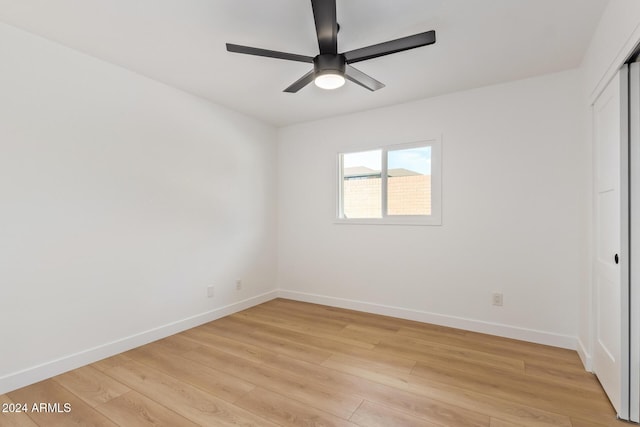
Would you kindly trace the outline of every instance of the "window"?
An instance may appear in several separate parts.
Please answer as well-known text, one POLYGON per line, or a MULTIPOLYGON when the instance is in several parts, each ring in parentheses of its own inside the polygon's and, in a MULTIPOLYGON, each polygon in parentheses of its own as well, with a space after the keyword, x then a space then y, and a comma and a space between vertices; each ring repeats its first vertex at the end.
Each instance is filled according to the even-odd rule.
POLYGON ((440 188, 440 157, 441 145, 439 140, 431 140, 418 143, 388 146, 360 152, 342 153, 338 154, 339 172, 338 222, 347 223, 441 225, 440 188))

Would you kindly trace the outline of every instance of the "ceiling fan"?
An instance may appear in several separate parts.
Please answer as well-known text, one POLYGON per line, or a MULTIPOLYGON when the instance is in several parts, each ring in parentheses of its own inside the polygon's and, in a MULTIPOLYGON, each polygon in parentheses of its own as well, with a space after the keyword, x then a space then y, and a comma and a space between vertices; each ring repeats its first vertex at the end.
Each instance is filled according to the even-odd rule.
POLYGON ((362 61, 432 44, 436 42, 435 31, 429 31, 341 53, 337 50, 337 36, 339 28, 336 13, 336 0, 311 0, 319 48, 319 54, 314 57, 227 43, 227 51, 232 52, 309 63, 313 63, 314 68, 284 90, 284 92, 295 93, 313 81, 319 87, 326 89, 335 89, 341 87, 347 79, 371 91, 382 89, 385 85, 355 68, 351 64, 362 61))

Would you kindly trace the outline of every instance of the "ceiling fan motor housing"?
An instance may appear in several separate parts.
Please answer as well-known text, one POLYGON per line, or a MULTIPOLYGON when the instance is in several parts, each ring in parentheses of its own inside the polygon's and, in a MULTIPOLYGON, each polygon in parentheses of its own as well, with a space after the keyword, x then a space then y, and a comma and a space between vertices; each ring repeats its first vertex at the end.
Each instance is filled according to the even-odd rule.
POLYGON ((320 75, 327 74, 337 74, 343 76, 345 75, 346 63, 346 59, 344 55, 340 54, 321 54, 316 56, 313 60, 314 66, 314 74, 316 77, 320 75))

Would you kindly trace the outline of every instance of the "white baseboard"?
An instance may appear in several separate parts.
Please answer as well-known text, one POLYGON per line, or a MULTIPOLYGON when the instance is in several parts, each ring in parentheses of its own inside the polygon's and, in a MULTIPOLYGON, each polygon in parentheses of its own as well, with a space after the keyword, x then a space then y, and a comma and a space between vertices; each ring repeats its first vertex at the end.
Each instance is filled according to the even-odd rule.
POLYGON ((272 291, 180 320, 153 329, 85 350, 61 358, 0 377, 0 395, 34 383, 86 365, 160 339, 220 318, 276 298, 278 291, 272 291))
POLYGON ((577 348, 576 350, 584 366, 586 371, 593 372, 592 363, 592 359, 590 354, 587 350, 584 344, 580 338, 577 338, 577 348))
POLYGON ((466 330, 536 343, 573 350, 578 348, 576 337, 494 323, 409 309, 360 301, 280 289, 278 289, 278 297, 299 301, 307 302, 383 315, 466 330))

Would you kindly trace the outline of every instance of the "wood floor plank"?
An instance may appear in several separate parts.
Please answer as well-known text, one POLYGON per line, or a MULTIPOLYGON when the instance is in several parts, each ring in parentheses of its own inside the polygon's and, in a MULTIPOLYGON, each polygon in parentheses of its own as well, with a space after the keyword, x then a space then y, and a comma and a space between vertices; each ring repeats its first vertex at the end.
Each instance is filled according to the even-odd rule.
POLYGON ((433 382, 451 384, 468 389, 517 403, 529 405, 551 411, 562 411, 567 414, 572 415, 595 412, 600 413, 610 408, 609 403, 603 401, 599 395, 573 387, 556 384, 552 387, 531 377, 523 375, 499 375, 499 372, 479 372, 475 370, 462 371, 443 365, 433 364, 427 365, 419 361, 412 373, 433 382))
POLYGON ((491 422, 490 427, 527 427, 521 424, 516 424, 511 422, 505 421, 495 418, 491 418, 491 422))
POLYGON ((237 313, 234 317, 244 318, 255 323, 259 323, 267 326, 279 328, 294 332, 300 333, 310 337, 314 337, 320 339, 327 339, 348 345, 364 348, 370 350, 374 348, 373 344, 367 343, 360 340, 348 338, 340 335, 340 331, 345 328, 327 328, 319 327, 313 322, 310 327, 308 323, 301 323, 294 321, 283 321, 282 318, 275 315, 266 315, 258 314, 248 310, 243 312, 237 313))
MULTIPOLYGON (((448 393, 453 392, 461 400, 466 396, 473 396, 474 404, 480 403, 485 407, 490 406, 489 414, 495 414, 498 418, 518 424, 528 425, 557 425, 566 425, 568 419, 575 414, 573 408, 568 408, 562 400, 551 405, 537 406, 535 400, 520 402, 509 397, 499 398, 487 393, 487 389, 475 391, 465 383, 461 389, 460 384, 454 385, 450 383, 439 383, 412 375, 407 381, 408 386, 410 390, 422 390, 426 387, 434 387, 440 394, 443 390, 448 393)), ((587 416, 602 420, 609 420, 614 415, 613 408, 607 405, 598 406, 603 409, 599 410, 588 407, 580 407, 578 411, 582 414, 589 413, 587 416)), ((543 390, 537 389, 541 396, 553 390, 553 385, 543 390)), ((593 403, 601 403, 599 400, 593 403)))
POLYGON ((119 355, 112 356, 93 363, 88 365, 102 372, 112 367, 117 366, 129 360, 127 357, 121 354, 117 354, 119 355))
POLYGON ((280 356, 275 360, 268 362, 269 365, 286 372, 295 374, 304 378, 311 378, 315 383, 328 387, 332 387, 344 390, 349 390, 354 394, 372 402, 377 403, 409 413, 433 423, 441 425, 461 427, 487 427, 489 423, 489 416, 467 410, 454 404, 435 400, 357 376, 348 374, 320 365, 311 364, 303 361, 298 361, 284 356, 280 356))
POLYGON ((607 398, 603 390, 595 375, 584 370, 577 370, 564 368, 557 366, 550 366, 547 364, 542 364, 533 362, 529 362, 525 364, 525 373, 528 375, 542 378, 550 382, 566 385, 570 384, 575 387, 582 388, 596 392, 607 398))
POLYGON ((377 361, 369 360, 365 358, 342 354, 333 354, 322 363, 323 366, 334 368, 334 364, 342 365, 363 366, 367 366, 368 368, 377 372, 383 373, 394 376, 395 375, 402 375, 410 373, 413 368, 404 367, 400 367, 377 361))
POLYGON ((55 427, 82 426, 103 427, 113 427, 117 425, 95 410, 81 399, 54 381, 50 380, 37 383, 7 394, 15 402, 26 403, 31 409, 35 405, 38 410, 30 409, 28 416, 40 426, 55 427), (70 405, 65 408, 65 404, 70 405))
POLYGON ((397 319, 385 316, 371 316, 370 314, 357 311, 326 306, 283 299, 278 299, 269 302, 273 305, 281 306, 287 311, 300 313, 313 314, 316 318, 329 319, 342 322, 346 324, 354 324, 364 326, 371 326, 395 332, 406 323, 400 319, 397 319))
POLYGON ((578 355, 575 351, 519 341, 467 331, 452 330, 449 334, 446 329, 436 330, 429 328, 422 329, 417 327, 403 327, 398 330, 399 335, 456 346, 473 348, 480 351, 521 359, 525 361, 536 361, 553 365, 561 363, 567 367, 582 368, 578 355))
POLYGON ((79 397, 88 404, 93 407, 111 400, 131 390, 124 385, 114 380, 94 367, 90 366, 86 366, 60 375, 53 378, 53 380, 79 397))
POLYGON ((199 347, 199 344, 184 339, 184 335, 182 334, 176 334, 154 342, 163 345, 164 348, 171 351, 176 354, 184 353, 192 350, 195 348, 199 347))
POLYGON ((572 426, 575 427, 609 427, 604 424, 600 423, 596 423, 588 421, 572 418, 572 426))
POLYGON ((233 402, 243 395, 254 389, 255 385, 221 371, 201 364, 169 352, 165 352, 163 343, 154 343, 125 353, 131 359, 169 375, 178 380, 189 384, 229 402, 233 402))
POLYGON ((359 364, 344 363, 344 359, 339 362, 329 359, 322 364, 340 371, 365 378, 439 401, 450 402, 465 409, 490 416, 492 415, 516 423, 522 423, 527 426, 544 427, 554 426, 571 427, 571 422, 568 416, 505 400, 481 393, 442 383, 437 383, 429 381, 420 377, 403 374, 399 375, 389 375, 359 364))
MULTIPOLYGON (((403 334, 402 336, 415 339, 432 334, 437 337, 447 337, 459 335, 464 336, 469 332, 451 328, 446 328, 441 326, 428 324, 421 324, 411 321, 411 324, 398 324, 393 328, 383 328, 376 325, 366 325, 353 323, 349 323, 344 329, 345 332, 350 331, 356 334, 363 334, 369 337, 377 337, 381 338, 398 336, 403 329, 408 329, 412 331, 418 331, 422 333, 418 334, 403 334)), ((425 340, 429 342, 432 340, 425 340)))
POLYGON ((98 405, 95 409, 121 426, 132 427, 197 427, 197 424, 183 417, 139 393, 135 391, 130 391, 122 395, 105 403, 98 405))
POLYGON ((333 426, 338 427, 354 427, 355 425, 350 422, 326 412, 313 408, 308 405, 270 391, 264 389, 258 388, 244 396, 236 402, 236 405, 242 407, 251 412, 260 414, 275 423, 281 426, 298 426, 305 427, 318 426, 329 427, 333 426))
POLYGON ((342 354, 368 361, 372 361, 381 365, 390 367, 405 372, 410 372, 415 365, 416 361, 408 358, 397 356, 362 348, 358 346, 351 346, 335 340, 308 336, 302 333, 283 329, 258 323, 245 319, 240 319, 233 316, 227 320, 235 323, 237 327, 249 334, 267 339, 287 340, 292 343, 297 343, 306 347, 311 351, 321 351, 328 354, 342 354))
POLYGON ((188 384, 182 382, 168 375, 132 360, 109 369, 104 372, 133 389, 164 406, 172 409, 182 416, 197 424, 203 425, 220 426, 254 425, 259 426, 276 426, 266 420, 188 384))
POLYGON ((226 352, 230 353, 243 358, 259 363, 272 359, 276 357, 276 353, 270 350, 251 344, 222 336, 216 333, 209 328, 203 327, 198 327, 184 332, 182 335, 189 338, 202 345, 202 344, 217 348, 224 348, 226 352))
POLYGON ((291 357, 316 363, 320 363, 329 357, 331 353, 327 351, 322 351, 318 349, 296 343, 281 337, 259 334, 257 334, 257 328, 248 328, 243 325, 238 326, 237 323, 231 322, 226 318, 224 318, 202 326, 210 329, 218 335, 246 343, 262 348, 289 355, 291 357))
POLYGON ((376 351, 384 352, 406 358, 429 363, 433 361, 438 361, 467 366, 471 364, 476 365, 480 368, 497 368, 503 370, 521 372, 525 372, 525 363, 521 359, 488 353, 467 348, 438 343, 431 343, 409 338, 396 336, 396 337, 382 338, 379 343, 374 347, 376 351))
POLYGON ((199 348, 202 346, 202 342, 190 338, 186 333, 192 330, 189 330, 182 333, 170 336, 161 340, 148 344, 150 346, 161 346, 163 352, 179 356, 199 348))
POLYGON ((349 394, 349 390, 343 390, 335 387, 331 388, 320 387, 313 381, 271 368, 265 365, 248 361, 212 348, 204 346, 199 350, 186 353, 184 357, 214 368, 232 372, 241 379, 256 385, 287 396, 298 401, 303 402, 340 417, 347 418, 355 409, 361 403, 362 399, 349 394))
POLYGON ((373 345, 377 345, 384 336, 396 336, 396 331, 388 331, 373 327, 349 324, 342 329, 337 334, 343 337, 373 345))
POLYGON ((0 414, 0 427, 38 427, 36 423, 29 417, 27 412, 22 412, 22 407, 16 408, 16 403, 6 395, 0 395, 0 405, 3 410, 0 414), (4 407, 5 404, 10 406, 4 407))
POLYGON ((252 307, 252 309, 237 313, 239 315, 248 315, 252 317, 256 317, 277 325, 295 328, 303 328, 307 331, 313 331, 334 333, 339 331, 349 324, 344 322, 330 318, 321 318, 313 314, 280 309, 276 308, 271 308, 267 305, 252 307))
POLYGON ((608 419, 598 421, 598 422, 591 420, 587 420, 580 418, 572 418, 573 427, 632 427, 638 425, 636 424, 618 420, 615 415, 611 415, 608 419))
POLYGON ((436 425, 428 422, 422 419, 417 418, 402 412, 377 404, 366 401, 361 405, 349 419, 358 425, 364 427, 385 427, 394 426, 417 427, 439 427, 436 425))
POLYGON ((281 325, 270 324, 266 322, 251 316, 246 316, 241 312, 228 317, 227 320, 235 323, 238 328, 243 328, 246 330, 252 330, 254 334, 269 335, 287 339, 293 342, 309 345, 329 351, 333 350, 344 345, 344 344, 329 338, 316 336, 302 332, 293 328, 288 328, 281 325))

